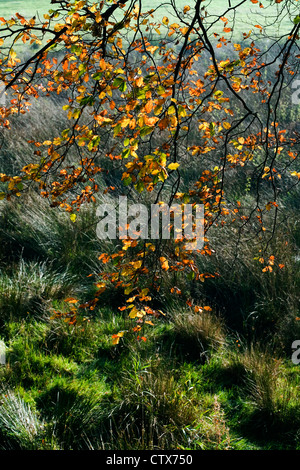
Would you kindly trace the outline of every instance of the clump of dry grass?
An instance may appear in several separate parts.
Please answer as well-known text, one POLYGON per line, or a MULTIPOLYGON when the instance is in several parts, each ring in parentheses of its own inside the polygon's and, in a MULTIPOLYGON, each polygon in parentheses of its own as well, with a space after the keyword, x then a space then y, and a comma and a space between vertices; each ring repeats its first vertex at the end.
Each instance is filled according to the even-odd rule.
POLYGON ((178 311, 173 313, 171 321, 173 322, 175 341, 185 355, 192 359, 207 358, 211 352, 216 350, 225 345, 226 339, 225 327, 222 319, 211 312, 203 310, 196 313, 191 309, 183 312, 178 311))
POLYGON ((299 408, 297 404, 297 390, 291 385, 286 372, 286 367, 283 359, 276 356, 271 349, 260 344, 256 343, 248 346, 241 347, 241 351, 230 353, 226 367, 233 369, 240 377, 240 381, 245 398, 249 406, 248 414, 244 421, 247 432, 275 434, 288 433, 293 429, 299 429, 299 408))
POLYGON ((292 389, 287 386, 284 375, 283 360, 276 357, 269 351, 258 345, 252 346, 246 348, 241 357, 241 361, 246 371, 246 376, 245 380, 246 390, 250 397, 250 401, 254 407, 255 411, 259 412, 264 416, 268 416, 268 420, 272 421, 277 420, 278 417, 283 418, 289 407, 289 403, 292 397, 292 389))

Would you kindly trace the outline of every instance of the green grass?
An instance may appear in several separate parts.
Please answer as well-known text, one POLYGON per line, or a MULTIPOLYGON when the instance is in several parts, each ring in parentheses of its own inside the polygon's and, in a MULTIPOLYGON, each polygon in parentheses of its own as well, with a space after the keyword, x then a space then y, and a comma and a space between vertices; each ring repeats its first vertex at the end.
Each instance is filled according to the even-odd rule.
POLYGON ((164 449, 264 449, 297 448, 297 438, 300 428, 300 411, 297 396, 299 377, 297 368, 289 360, 273 356, 268 350, 255 345, 248 347, 242 343, 239 349, 230 333, 226 333, 226 342, 204 360, 186 360, 174 350, 166 352, 162 331, 168 329, 170 335, 177 335, 174 323, 158 324, 147 332, 148 342, 140 344, 127 337, 116 347, 111 344, 110 336, 116 326, 112 321, 113 315, 106 315, 92 319, 89 325, 79 325, 71 330, 68 324, 58 326, 68 334, 63 339, 76 347, 57 348, 53 343, 58 340, 52 336, 58 325, 44 319, 21 321, 10 324, 6 335, 7 365, 0 370, 3 398, 0 403, 0 442, 3 449, 111 449, 115 450, 164 449))

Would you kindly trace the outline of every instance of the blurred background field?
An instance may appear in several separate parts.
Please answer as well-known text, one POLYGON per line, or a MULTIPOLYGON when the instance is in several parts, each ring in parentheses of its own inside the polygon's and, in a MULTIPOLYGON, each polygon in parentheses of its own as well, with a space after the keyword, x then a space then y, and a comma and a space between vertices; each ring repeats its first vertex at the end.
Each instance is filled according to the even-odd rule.
MULTIPOLYGON (((268 34, 277 35, 288 32, 292 28, 293 24, 288 16, 285 12, 280 15, 280 21, 274 21, 277 16, 277 12, 283 10, 282 5, 274 3, 274 0, 265 0, 261 2, 264 6, 268 19, 262 22, 261 13, 261 9, 259 3, 253 4, 249 1, 234 17, 232 11, 227 13, 226 16, 231 22, 235 17, 235 33, 240 34, 244 32, 248 33, 249 29, 253 29, 253 25, 258 24, 267 27, 268 34)), ((9 17, 17 12, 28 16, 32 16, 38 12, 41 14, 45 13, 50 9, 56 9, 57 5, 51 4, 50 0, 42 0, 38 1, 32 0, 0 0, 0 16, 9 17)), ((171 16, 172 9, 159 0, 143 0, 143 12, 155 8, 154 17, 155 21, 160 21, 163 16, 171 16)), ((205 7, 211 15, 225 14, 229 8, 229 2, 232 7, 241 2, 234 0, 230 2, 226 0, 212 0, 203 2, 203 8, 205 7)), ((185 5, 189 5, 189 0, 176 0, 175 4, 180 13, 185 5)), ((295 16, 299 13, 296 8, 295 11, 291 11, 290 14, 295 16)), ((209 21, 214 21, 218 16, 212 16, 209 21)))

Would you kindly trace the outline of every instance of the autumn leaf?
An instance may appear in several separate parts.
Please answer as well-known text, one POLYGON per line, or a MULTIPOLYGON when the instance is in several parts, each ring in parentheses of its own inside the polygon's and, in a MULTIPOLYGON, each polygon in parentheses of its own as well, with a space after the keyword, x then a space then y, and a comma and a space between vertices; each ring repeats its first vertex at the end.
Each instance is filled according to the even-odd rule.
POLYGON ((169 268, 169 264, 166 258, 164 257, 160 257, 161 266, 164 271, 167 271, 169 268))
POLYGON ((181 165, 178 163, 172 163, 168 165, 168 169, 170 170, 174 170, 179 169, 177 168, 181 165))
POLYGON ((71 297, 69 297, 64 300, 64 301, 71 304, 75 304, 75 303, 79 302, 78 299, 71 297))

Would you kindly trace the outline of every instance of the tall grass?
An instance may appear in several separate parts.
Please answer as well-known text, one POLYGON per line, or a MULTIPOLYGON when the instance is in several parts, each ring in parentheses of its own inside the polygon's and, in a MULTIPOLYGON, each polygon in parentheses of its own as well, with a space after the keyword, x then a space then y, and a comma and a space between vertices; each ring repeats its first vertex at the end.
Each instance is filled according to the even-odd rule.
POLYGON ((266 440, 269 436, 270 441, 271 440, 280 436, 283 443, 290 445, 295 445, 295 440, 300 428, 300 421, 299 408, 297 405, 297 388, 289 382, 286 365, 283 359, 277 356, 276 351, 272 350, 269 344, 261 344, 257 343, 248 346, 241 343, 241 350, 235 353, 231 352, 228 367, 237 375, 239 375, 240 380, 235 382, 239 384, 244 401, 248 404, 248 408, 241 420, 243 432, 247 432, 249 435, 266 440))
POLYGON ((180 441, 185 442, 185 427, 194 423, 198 417, 198 411, 195 403, 189 393, 176 379, 173 372, 160 365, 153 360, 147 363, 140 362, 139 357, 133 359, 132 368, 122 373, 116 385, 114 400, 111 404, 101 429, 103 448, 110 449, 116 448, 121 449, 175 449, 180 441))
POLYGON ((40 420, 35 411, 31 409, 30 405, 23 400, 19 395, 9 390, 4 391, 6 392, 2 392, 0 406, 0 447, 3 450, 35 450, 41 447, 42 434, 44 427, 44 423, 40 420))
POLYGON ((299 313, 300 306, 298 293, 300 285, 299 266, 296 256, 297 252, 293 232, 293 223, 291 219, 285 226, 279 226, 269 246, 268 252, 259 251, 262 247, 243 236, 237 245, 238 236, 236 231, 232 231, 229 227, 211 232, 211 244, 214 251, 210 257, 199 257, 199 265, 202 272, 217 273, 216 277, 207 279, 204 283, 191 283, 191 294, 197 301, 204 302, 211 306, 224 318, 226 325, 251 341, 260 340, 275 342, 282 351, 289 351, 292 340, 300 334, 299 326, 295 319, 299 313), (274 256, 274 264, 271 271, 263 272, 264 267, 268 264, 270 254, 274 256), (261 257, 264 261, 260 262, 261 257))
POLYGON ((221 318, 217 317, 215 313, 203 310, 196 313, 191 309, 184 309, 179 304, 176 311, 170 312, 171 320, 173 327, 173 333, 172 331, 174 345, 180 355, 180 352, 185 359, 206 360, 213 351, 216 351, 224 346, 226 341, 226 336, 224 324, 221 318))
POLYGON ((68 382, 59 380, 40 394, 38 401, 38 405, 44 418, 48 424, 48 439, 56 441, 61 449, 68 450, 82 450, 92 449, 98 438, 98 430, 100 426, 102 413, 102 397, 107 391, 102 381, 93 384, 91 379, 88 383, 85 379, 78 381, 68 382))

